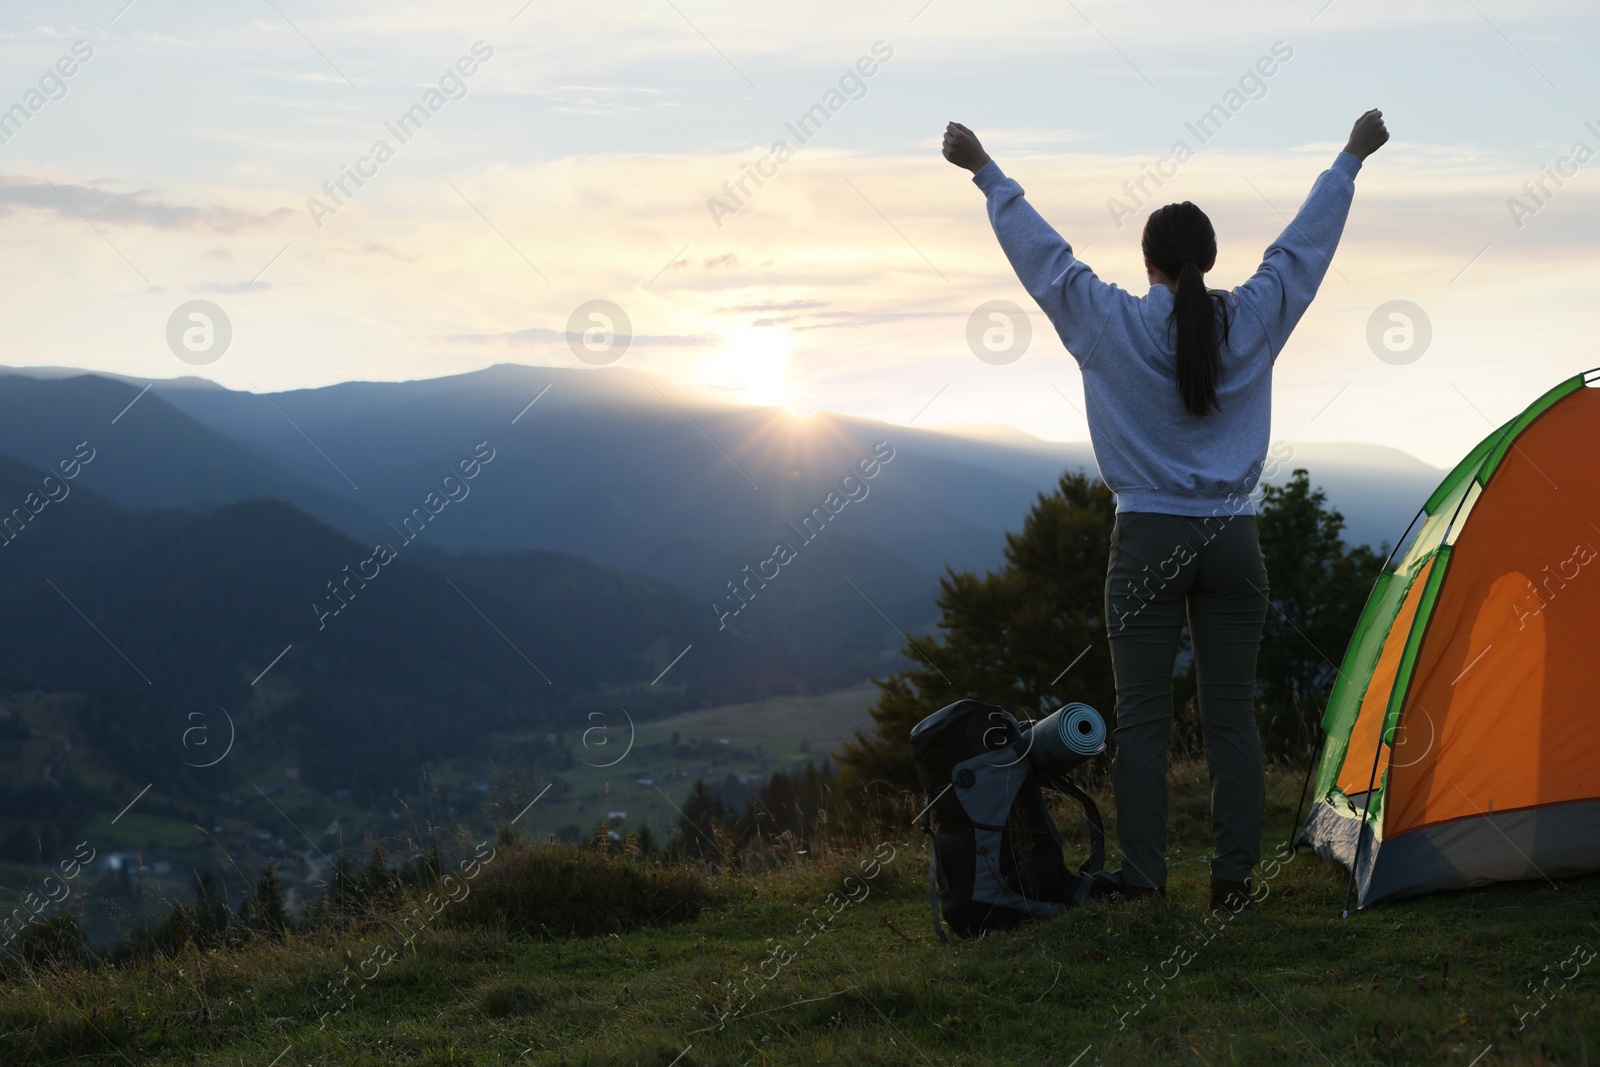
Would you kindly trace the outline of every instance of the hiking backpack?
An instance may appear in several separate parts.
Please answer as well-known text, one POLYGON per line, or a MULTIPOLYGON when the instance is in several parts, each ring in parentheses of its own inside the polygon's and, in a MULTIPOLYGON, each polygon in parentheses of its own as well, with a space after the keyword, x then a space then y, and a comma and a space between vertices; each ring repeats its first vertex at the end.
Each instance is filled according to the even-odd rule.
POLYGON ((947 942, 940 918, 959 935, 969 936, 1016 925, 1030 918, 1059 914, 1093 896, 1107 895, 1120 883, 1119 874, 1104 872, 1104 829, 1097 806, 1075 783, 1037 766, 1029 758, 1028 727, 999 706, 964 698, 923 719, 911 732, 912 753, 926 803, 919 819, 933 846, 928 879, 935 936, 947 942), (1075 874, 1068 871, 1062 855, 1063 841, 1045 806, 1041 782, 1079 801, 1089 825, 1091 853, 1075 874))

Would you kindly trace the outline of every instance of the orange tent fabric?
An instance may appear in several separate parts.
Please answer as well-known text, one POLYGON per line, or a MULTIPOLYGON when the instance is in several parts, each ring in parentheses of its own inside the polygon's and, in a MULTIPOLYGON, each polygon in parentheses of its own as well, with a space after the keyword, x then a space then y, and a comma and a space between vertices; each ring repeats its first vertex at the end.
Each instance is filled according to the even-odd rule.
POLYGON ((1385 824, 1388 836, 1453 819, 1600 796, 1600 526, 1600 458, 1590 431, 1600 423, 1600 389, 1583 389, 1547 412, 1516 440, 1463 524, 1432 614, 1403 713, 1409 739, 1415 742, 1425 720, 1437 741, 1427 755, 1394 769, 1385 824))
POLYGON ((1416 538, 1388 561, 1351 640, 1323 722, 1326 736, 1311 816, 1299 835, 1323 855, 1350 868, 1356 904, 1444 888, 1600 871, 1600 373, 1598 369, 1560 383, 1478 445, 1446 478, 1419 513, 1416 538))

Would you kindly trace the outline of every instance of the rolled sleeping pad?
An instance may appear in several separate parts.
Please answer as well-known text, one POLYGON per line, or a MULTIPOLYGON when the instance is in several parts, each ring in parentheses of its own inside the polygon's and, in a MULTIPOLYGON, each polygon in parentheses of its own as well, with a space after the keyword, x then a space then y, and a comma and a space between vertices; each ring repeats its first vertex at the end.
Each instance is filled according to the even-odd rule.
POLYGON ((1093 708, 1085 704, 1074 702, 1065 705, 1033 724, 1030 730, 1031 740, 1028 751, 1030 761, 1043 769, 1056 774, 1064 774, 1104 751, 1106 746, 1106 727, 1102 716, 1093 708))

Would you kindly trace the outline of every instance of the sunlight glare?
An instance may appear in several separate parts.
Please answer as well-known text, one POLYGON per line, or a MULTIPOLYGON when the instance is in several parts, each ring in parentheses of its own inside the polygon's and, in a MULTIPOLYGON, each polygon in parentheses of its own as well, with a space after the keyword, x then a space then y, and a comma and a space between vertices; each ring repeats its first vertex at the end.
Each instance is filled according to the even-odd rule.
POLYGON ((732 400, 766 406, 783 405, 790 399, 784 373, 791 339, 785 330, 766 328, 748 328, 727 335, 724 347, 709 359, 704 370, 704 386, 732 400))

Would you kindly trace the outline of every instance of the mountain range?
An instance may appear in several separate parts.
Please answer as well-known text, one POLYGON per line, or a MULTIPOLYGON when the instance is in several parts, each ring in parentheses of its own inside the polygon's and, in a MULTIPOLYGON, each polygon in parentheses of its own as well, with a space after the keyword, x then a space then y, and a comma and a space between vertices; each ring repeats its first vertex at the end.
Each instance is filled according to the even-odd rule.
MULTIPOLYGON (((1096 470, 1087 443, 1045 443, 1002 426, 930 431, 819 411, 807 417, 705 397, 637 370, 499 366, 446 378, 392 383, 357 382, 260 396, 189 377, 152 383, 46 367, 0 372, 0 506, 8 516, 0 556, 0 630, 10 687, 79 694, 70 737, 95 752, 100 771, 158 782, 166 797, 205 797, 251 766, 299 764, 309 785, 374 797, 415 779, 418 764, 467 752, 495 730, 580 728, 592 710, 620 707, 639 718, 782 693, 833 690, 897 668, 905 635, 930 627, 941 573, 998 566, 1005 537, 1066 469, 1096 470), (247 751, 210 769, 186 740, 196 716, 223 713, 247 751)), ((1277 476, 1304 465, 1348 520, 1351 541, 1394 539, 1443 473, 1393 450, 1354 445, 1301 445, 1277 476)), ((0 819, 37 802, 25 774, 0 787, 0 819)))
MULTIPOLYGON (((283 500, 361 541, 385 536, 474 445, 487 441, 501 459, 465 504, 429 531, 430 542, 444 548, 553 550, 681 584, 706 597, 723 588, 726 562, 766 543, 814 507, 877 441, 888 441, 897 457, 841 529, 894 555, 930 582, 945 568, 991 567, 1001 556, 997 532, 1016 526, 1037 492, 1050 490, 1063 469, 1097 470, 1087 443, 1045 442, 1005 427, 966 427, 957 432, 924 430, 824 412, 798 419, 777 408, 732 403, 682 389, 638 370, 532 367, 508 364, 450 377, 408 382, 358 382, 266 395, 230 390, 193 377, 157 382, 108 431, 118 442, 95 470, 97 490, 127 506, 205 509, 224 502, 266 497, 283 500)), ((1444 473, 1397 450, 1368 444, 1292 444, 1273 482, 1304 465, 1347 519, 1347 540, 1373 544, 1394 539, 1444 473)), ((116 417, 147 383, 40 367, 0 376, 0 454, 45 467, 93 431, 93 416, 116 417)))

